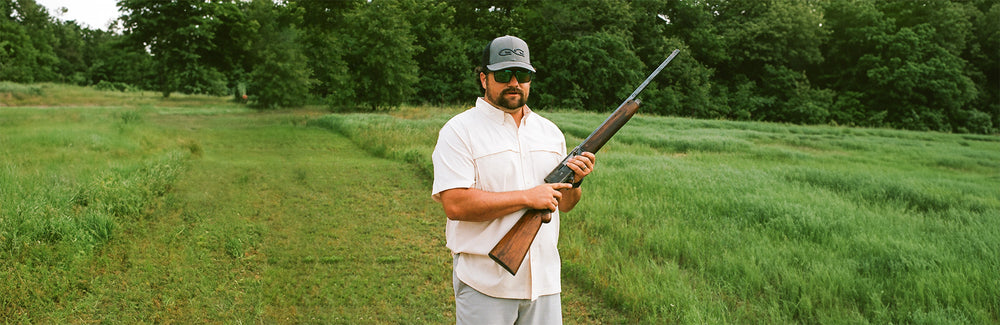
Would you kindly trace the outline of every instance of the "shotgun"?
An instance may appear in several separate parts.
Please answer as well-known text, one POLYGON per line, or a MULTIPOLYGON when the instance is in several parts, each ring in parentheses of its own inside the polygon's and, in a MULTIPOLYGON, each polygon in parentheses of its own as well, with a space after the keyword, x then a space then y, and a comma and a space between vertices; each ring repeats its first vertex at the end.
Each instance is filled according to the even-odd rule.
MULTIPOLYGON (((545 177, 544 182, 549 183, 573 183, 574 172, 565 164, 568 160, 584 152, 597 153, 610 139, 613 135, 622 128, 636 112, 641 102, 636 97, 661 70, 679 53, 679 49, 673 51, 637 89, 595 130, 578 146, 571 151, 558 166, 545 177)), ((489 256, 512 275, 516 274, 526 254, 542 224, 551 221, 551 211, 531 209, 527 211, 503 237, 490 252, 489 256)))

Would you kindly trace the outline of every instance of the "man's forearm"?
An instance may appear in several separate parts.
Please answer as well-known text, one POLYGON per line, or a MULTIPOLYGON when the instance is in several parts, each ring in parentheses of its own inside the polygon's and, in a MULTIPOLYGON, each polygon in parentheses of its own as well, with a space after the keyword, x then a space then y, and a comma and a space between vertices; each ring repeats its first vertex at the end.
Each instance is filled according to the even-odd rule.
POLYGON ((580 201, 582 194, 582 190, 579 188, 573 188, 561 190, 563 196, 559 203, 559 208, 560 212, 568 212, 574 208, 576 204, 580 201))
POLYGON ((445 191, 440 194, 446 215, 449 219, 463 221, 488 221, 528 208, 525 198, 521 191, 501 192, 489 192, 481 190, 468 188, 458 188, 445 191))

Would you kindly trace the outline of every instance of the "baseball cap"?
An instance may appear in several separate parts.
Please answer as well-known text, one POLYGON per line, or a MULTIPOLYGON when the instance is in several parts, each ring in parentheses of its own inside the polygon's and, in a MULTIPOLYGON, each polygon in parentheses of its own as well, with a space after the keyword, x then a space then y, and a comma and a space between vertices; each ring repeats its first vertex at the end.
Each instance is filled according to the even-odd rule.
POLYGON ((530 63, 530 58, 527 44, 521 39, 514 36, 507 35, 493 39, 484 49, 482 59, 482 65, 491 71, 495 71, 510 68, 521 68, 526 69, 532 72, 537 72, 530 63))

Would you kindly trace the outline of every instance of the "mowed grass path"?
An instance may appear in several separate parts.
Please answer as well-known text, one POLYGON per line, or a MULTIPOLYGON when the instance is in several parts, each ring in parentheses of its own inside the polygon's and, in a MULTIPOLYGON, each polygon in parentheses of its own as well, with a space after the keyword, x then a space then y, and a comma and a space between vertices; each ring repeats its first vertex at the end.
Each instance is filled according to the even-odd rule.
POLYGON ((233 116, 187 117, 166 116, 150 122, 175 125, 179 132, 191 132, 201 145, 202 156, 191 161, 187 172, 181 176, 164 209, 158 212, 149 234, 150 241, 135 242, 134 263, 163 267, 149 271, 163 277, 163 287, 151 289, 187 312, 163 316, 178 321, 219 320, 279 322, 297 322, 442 321, 451 317, 448 297, 448 262, 435 206, 428 199, 426 181, 413 176, 405 165, 371 157, 336 133, 301 126, 302 119, 279 114, 242 114, 233 116), (171 274, 191 275, 186 280, 171 274))
MULTIPOLYGON (((264 323, 377 324, 418 323, 445 324, 454 322, 450 256, 444 245, 444 218, 438 205, 429 198, 430 180, 405 163, 374 157, 338 133, 305 125, 317 112, 258 113, 249 111, 217 114, 208 109, 143 111, 142 128, 156 128, 193 153, 163 201, 149 210, 147 216, 121 228, 123 232, 75 269, 83 271, 55 280, 68 297, 27 306, 26 313, 15 319, 62 323, 106 322, 119 323, 264 323)), ((564 312, 570 323, 604 323, 621 315, 567 283, 564 312)), ((44 297, 47 289, 40 288, 38 293, 44 297)))

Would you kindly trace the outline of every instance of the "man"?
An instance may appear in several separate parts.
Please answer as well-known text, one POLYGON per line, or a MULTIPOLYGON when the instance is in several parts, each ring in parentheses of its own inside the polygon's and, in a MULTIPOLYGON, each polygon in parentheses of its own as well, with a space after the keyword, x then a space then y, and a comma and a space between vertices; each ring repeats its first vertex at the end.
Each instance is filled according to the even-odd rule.
POLYGON ((571 210, 581 198, 580 183, 593 169, 596 158, 592 153, 584 153, 569 160, 567 164, 575 173, 575 184, 545 184, 543 178, 558 165, 566 154, 565 138, 559 129, 550 121, 538 115, 526 106, 535 69, 530 62, 527 44, 516 36, 502 36, 491 41, 484 50, 480 66, 476 69, 483 94, 474 107, 453 117, 442 128, 433 154, 434 174, 432 197, 442 204, 448 219, 446 229, 447 246, 453 253, 453 278, 457 324, 561 324, 560 279, 560 261, 556 246, 559 232, 559 213, 571 210), (552 211, 550 222, 542 225, 516 276, 511 275, 489 257, 488 253, 516 222, 527 209, 546 209, 552 211))

